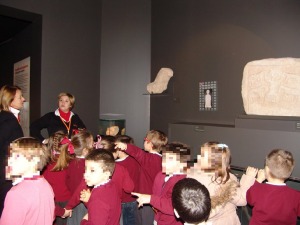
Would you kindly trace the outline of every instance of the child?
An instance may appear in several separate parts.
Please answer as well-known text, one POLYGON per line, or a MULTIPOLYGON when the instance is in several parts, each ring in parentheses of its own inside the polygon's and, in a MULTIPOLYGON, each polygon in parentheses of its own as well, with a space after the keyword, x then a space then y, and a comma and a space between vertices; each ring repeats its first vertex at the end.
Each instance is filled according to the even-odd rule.
POLYGON ((42 174, 52 187, 54 192, 56 205, 55 212, 56 217, 55 224, 58 225, 63 225, 67 223, 67 219, 60 218, 63 216, 64 212, 62 209, 67 203, 71 196, 71 193, 68 187, 66 182, 67 176, 67 168, 69 164, 74 157, 74 150, 73 146, 69 145, 69 140, 66 133, 59 131, 51 135, 49 139, 48 145, 48 149, 51 154, 51 160, 49 164, 48 164, 42 174))
POLYGON ((137 199, 139 207, 150 203, 156 212, 154 224, 161 225, 180 225, 183 223, 177 219, 174 214, 174 209, 172 205, 172 191, 175 184, 180 180, 186 177, 185 172, 187 168, 187 162, 190 158, 190 149, 183 145, 178 143, 174 144, 169 144, 163 149, 162 172, 159 172, 156 177, 153 186, 153 194, 150 195, 137 193, 131 193, 139 198, 137 199))
POLYGON ((88 186, 94 186, 87 204, 88 210, 88 214, 86 214, 81 222, 81 225, 89 224, 106 225, 119 225, 120 216, 121 212, 121 204, 117 188, 114 182, 110 178, 113 173, 115 165, 114 159, 112 155, 113 154, 106 150, 94 150, 86 157, 85 166, 85 171, 84 178, 88 186))
MULTIPOLYGON (((162 169, 162 159, 160 153, 163 147, 167 144, 168 140, 167 136, 163 132, 154 130, 150 130, 147 134, 144 140, 144 151, 136 146, 129 144, 121 143, 117 143, 116 148, 127 151, 125 152, 137 160, 141 167, 141 170, 139 178, 139 192, 147 194, 152 194, 152 187, 156 176, 162 169)), ((139 224, 144 225, 148 225, 153 224, 154 216, 154 212, 150 205, 145 205, 138 210, 138 214, 139 224)))
MULTIPOLYGON (((67 187, 73 195, 82 180, 85 169, 85 158, 89 152, 93 149, 93 137, 90 132, 86 130, 82 130, 72 137, 70 143, 63 147, 68 148, 70 144, 74 148, 74 152, 76 156, 70 163, 67 168, 66 181, 67 187)), ((83 217, 87 212, 86 207, 81 203, 72 210, 72 217, 68 218, 67 225, 75 225, 79 224, 83 217)), ((63 214, 65 213, 65 209, 61 209, 64 210, 63 214)))
POLYGON ((116 138, 115 136, 105 135, 101 135, 101 140, 100 142, 102 146, 102 149, 105 149, 110 150, 115 148, 115 142, 116 138))
MULTIPOLYGON (((117 188, 118 193, 118 197, 119 197, 121 202, 122 195, 124 192, 129 193, 131 193, 134 189, 134 184, 128 173, 127 169, 121 165, 117 164, 116 163, 112 176, 112 180, 115 184, 117 188)), ((86 194, 89 195, 90 193, 90 189, 92 188, 88 188, 88 187, 84 179, 83 179, 74 192, 68 203, 65 207, 66 210, 64 216, 69 216, 70 211, 76 206, 81 202, 79 201, 87 202, 86 198, 81 196, 86 194)), ((103 150, 105 149, 98 149, 91 151, 98 151, 103 150)))
POLYGON ((211 200, 208 191, 206 187, 196 180, 192 178, 184 178, 176 183, 173 189, 172 196, 172 202, 174 209, 175 215, 181 218, 185 223, 185 225, 192 224, 196 225, 197 224, 203 224, 208 218, 210 214, 211 206, 211 200))
MULTIPOLYGON (((118 149, 114 149, 113 154, 116 160, 116 164, 124 166, 128 171, 129 175, 132 180, 134 184, 134 192, 138 192, 140 166, 136 160, 130 156, 125 152, 118 149)), ((137 224, 137 211, 138 211, 136 199, 130 194, 132 193, 127 193, 123 191, 122 198, 122 209, 121 222, 123 222, 123 225, 133 225, 137 224)), ((126 135, 121 135, 116 137, 116 143, 120 142, 133 144, 134 142, 132 138, 126 135)))
POLYGON ((196 163, 193 168, 188 170, 188 177, 196 179, 201 183, 206 186, 210 193, 212 204, 212 211, 208 221, 215 225, 240 225, 240 222, 236 212, 236 206, 244 206, 247 204, 246 199, 246 192, 254 182, 257 171, 257 169, 250 167, 248 167, 245 175, 243 175, 239 184, 235 175, 230 172, 230 151, 227 145, 216 142, 208 142, 201 146, 201 155, 198 155, 196 163))
POLYGON ((270 225, 274 225, 278 224, 283 225, 297 224, 297 216, 300 217, 300 192, 290 188, 283 182, 290 177, 294 167, 294 160, 291 152, 279 149, 275 149, 268 154, 265 160, 265 169, 259 171, 257 180, 247 193, 247 201, 249 205, 253 206, 252 217, 250 221, 250 225, 257 224, 270 225), (268 183, 258 183, 265 180, 266 178, 268 183))
POLYGON ((49 155, 40 143, 39 140, 27 137, 28 138, 20 138, 14 141, 10 144, 8 162, 6 169, 6 178, 13 181, 13 186, 6 196, 4 210, 0 222, 1 225, 15 225, 20 224, 29 225, 52 225, 54 218, 54 196, 52 188, 49 184, 40 174, 40 172, 49 159, 49 155))

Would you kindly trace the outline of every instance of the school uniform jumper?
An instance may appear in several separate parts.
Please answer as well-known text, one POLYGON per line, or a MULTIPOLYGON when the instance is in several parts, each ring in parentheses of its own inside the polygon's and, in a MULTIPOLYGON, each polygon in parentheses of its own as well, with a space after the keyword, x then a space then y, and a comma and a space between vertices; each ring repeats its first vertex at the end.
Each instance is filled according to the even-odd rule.
POLYGON ((248 190, 247 195, 247 201, 249 205, 253 206, 252 217, 249 224, 252 225, 297 225, 297 216, 300 217, 300 192, 289 187, 285 185, 276 185, 268 183, 259 183, 256 181, 252 187, 248 190))
POLYGON ((166 174, 165 174, 161 172, 159 173, 158 173, 155 179, 153 187, 153 193, 151 196, 150 203, 157 211, 155 215, 155 221, 156 221, 158 225, 182 225, 183 223, 179 220, 176 217, 174 213, 174 209, 172 205, 172 193, 174 185, 180 180, 184 179, 187 176, 183 174, 174 175, 168 178, 167 178, 166 174), (165 179, 166 178, 169 180, 165 181, 165 179))
POLYGON ((89 200, 87 204, 88 212, 88 220, 82 220, 80 224, 83 225, 120 225, 121 206, 121 202, 118 193, 117 187, 111 179, 108 183, 98 186, 93 189, 89 200))

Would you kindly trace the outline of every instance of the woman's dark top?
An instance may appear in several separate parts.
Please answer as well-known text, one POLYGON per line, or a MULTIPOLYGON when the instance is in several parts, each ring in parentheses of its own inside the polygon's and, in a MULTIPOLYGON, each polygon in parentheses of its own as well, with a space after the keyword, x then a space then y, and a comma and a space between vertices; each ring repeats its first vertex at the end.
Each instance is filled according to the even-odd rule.
POLYGON ((41 134, 41 130, 46 128, 48 132, 49 137, 50 136, 54 133, 61 130, 67 133, 68 133, 68 131, 67 127, 70 127, 69 133, 68 135, 70 139, 74 130, 83 129, 87 128, 86 127, 78 115, 71 112, 71 126, 68 121, 68 123, 64 124, 59 114, 57 109, 55 112, 50 112, 46 114, 37 120, 33 122, 30 126, 30 135, 33 137, 38 138, 41 142, 45 139, 41 134))
POLYGON ((14 115, 13 113, 2 110, 1 112, 0 110, 0 217, 2 212, 3 208, 4 201, 6 194, 11 187, 11 182, 7 182, 5 178, 5 169, 7 160, 8 152, 8 148, 11 142, 21 137, 23 137, 23 131, 17 119, 14 115))

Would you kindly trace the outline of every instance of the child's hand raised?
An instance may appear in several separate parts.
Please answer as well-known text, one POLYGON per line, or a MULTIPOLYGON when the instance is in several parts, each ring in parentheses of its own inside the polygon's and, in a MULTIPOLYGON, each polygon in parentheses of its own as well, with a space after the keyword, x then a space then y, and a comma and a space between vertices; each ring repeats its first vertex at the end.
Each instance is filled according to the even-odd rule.
POLYGON ((257 168, 252 167, 248 166, 250 167, 247 167, 246 174, 247 175, 252 177, 255 178, 257 174, 258 170, 257 168))
POLYGON ((89 189, 85 189, 87 190, 82 190, 80 193, 80 200, 83 202, 87 203, 88 202, 91 195, 91 193, 89 189))
POLYGON ((146 194, 142 194, 133 192, 131 194, 138 197, 137 199, 138 205, 138 207, 141 207, 145 204, 149 204, 150 203, 151 195, 146 194))
POLYGON ((127 148, 127 144, 126 143, 116 142, 115 145, 115 149, 117 149, 125 151, 127 148))
POLYGON ((257 182, 262 183, 266 178, 265 174, 265 170, 264 169, 260 169, 258 172, 257 179, 256 178, 257 182))

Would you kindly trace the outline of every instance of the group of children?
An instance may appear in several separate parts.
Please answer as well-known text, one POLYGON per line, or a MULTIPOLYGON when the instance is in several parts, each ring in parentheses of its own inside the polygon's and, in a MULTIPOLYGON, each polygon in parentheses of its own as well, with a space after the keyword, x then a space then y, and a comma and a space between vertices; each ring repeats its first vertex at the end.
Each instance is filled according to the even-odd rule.
POLYGON ((168 143, 168 137, 162 132, 153 129, 147 133, 144 142, 144 149, 135 146, 132 138, 126 135, 116 136, 99 136, 95 143, 91 132, 83 130, 68 139, 67 134, 59 131, 50 136, 47 146, 32 138, 20 138, 10 144, 8 163, 6 169, 6 175, 7 179, 13 180, 14 186, 7 194, 4 208, 0 221, 0 225, 32 224, 45 225, 57 224, 62 225, 66 224, 71 225, 85 224, 110 225, 148 225, 152 224, 163 225, 197 224, 210 225, 236 225, 240 224, 236 211, 236 206, 244 206, 248 204, 253 207, 250 224, 296 224, 297 216, 300 216, 300 193, 286 186, 284 182, 291 174, 294 167, 294 160, 291 153, 280 149, 271 151, 267 156, 265 162, 265 168, 261 170, 251 167, 247 168, 246 172, 239 181, 235 175, 230 172, 230 162, 231 154, 228 146, 217 142, 208 142, 202 145, 197 159, 193 164, 190 154, 190 148, 182 143, 168 143))

